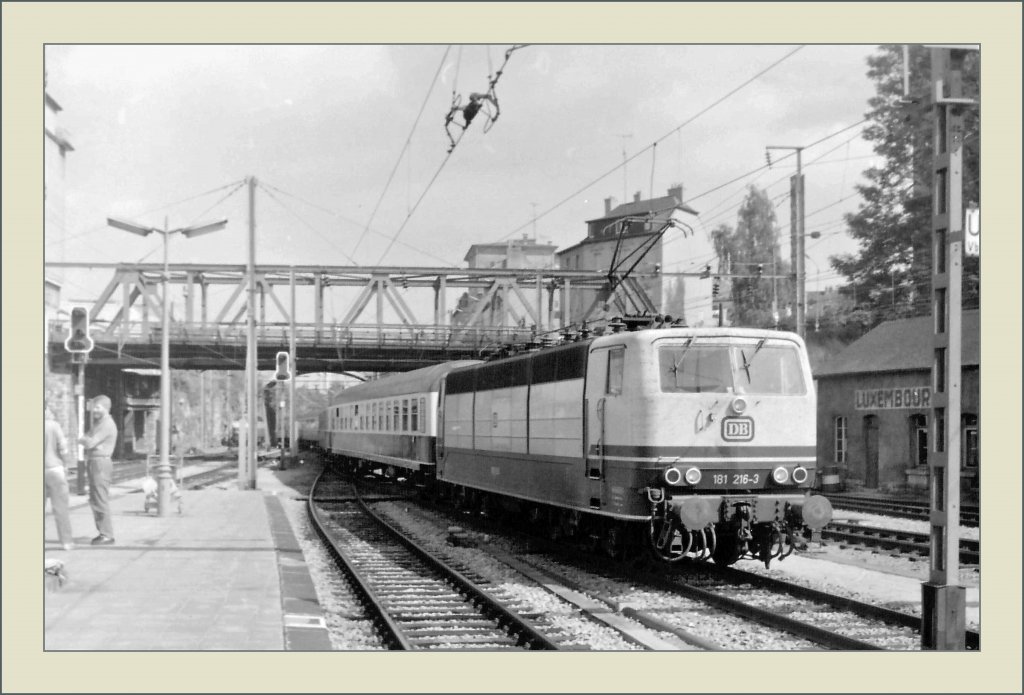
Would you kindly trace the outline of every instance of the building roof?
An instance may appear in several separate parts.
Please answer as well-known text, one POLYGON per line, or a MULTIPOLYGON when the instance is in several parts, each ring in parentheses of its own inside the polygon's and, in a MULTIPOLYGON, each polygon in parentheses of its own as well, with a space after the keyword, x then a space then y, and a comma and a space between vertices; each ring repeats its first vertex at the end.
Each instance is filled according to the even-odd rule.
MULTIPOLYGON (((828 360, 814 373, 814 377, 829 377, 860 373, 931 370, 933 361, 933 320, 931 316, 889 321, 881 324, 828 360)), ((962 313, 962 366, 978 366, 980 359, 980 315, 978 310, 969 310, 962 313)))
POLYGON ((676 209, 696 215, 700 213, 683 203, 679 202, 674 196, 664 196, 658 198, 628 202, 618 205, 604 216, 586 221, 588 223, 606 220, 612 220, 628 216, 644 214, 655 212, 666 215, 676 209))

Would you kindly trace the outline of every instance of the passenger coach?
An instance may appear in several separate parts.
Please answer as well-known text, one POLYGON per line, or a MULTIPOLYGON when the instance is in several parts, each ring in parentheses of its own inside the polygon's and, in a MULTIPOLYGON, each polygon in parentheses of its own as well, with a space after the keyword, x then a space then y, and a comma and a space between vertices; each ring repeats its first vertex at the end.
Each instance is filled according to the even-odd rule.
POLYGON ((374 462, 416 473, 427 467, 432 471, 436 456, 438 393, 440 381, 446 373, 454 368, 474 363, 468 360, 441 364, 356 385, 345 390, 320 417, 320 445, 325 451, 359 460, 374 462))

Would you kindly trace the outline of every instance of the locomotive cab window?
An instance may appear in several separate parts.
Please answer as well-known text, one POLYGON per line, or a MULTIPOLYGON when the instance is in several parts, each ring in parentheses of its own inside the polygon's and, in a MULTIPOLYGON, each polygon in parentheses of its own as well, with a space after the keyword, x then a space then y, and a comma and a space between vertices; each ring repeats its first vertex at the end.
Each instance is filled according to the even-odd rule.
POLYGON ((773 395, 802 395, 807 393, 800 353, 795 345, 784 343, 769 344, 765 339, 752 340, 743 344, 698 343, 693 339, 681 344, 663 346, 658 350, 661 391, 672 393, 737 393, 773 395))
POLYGON ((732 377, 727 346, 697 345, 686 343, 678 346, 662 347, 659 352, 661 391, 666 392, 698 393, 705 392, 725 392, 732 389, 732 377))

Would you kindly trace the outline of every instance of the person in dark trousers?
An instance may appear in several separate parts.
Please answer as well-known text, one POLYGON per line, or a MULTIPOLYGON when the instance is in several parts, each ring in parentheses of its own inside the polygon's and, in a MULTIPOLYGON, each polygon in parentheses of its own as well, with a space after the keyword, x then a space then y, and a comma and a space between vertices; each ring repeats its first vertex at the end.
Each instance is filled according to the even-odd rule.
POLYGON ((44 411, 44 509, 47 497, 50 500, 59 540, 64 550, 73 550, 73 537, 69 512, 69 488, 67 480, 65 457, 67 453, 67 440, 51 408, 45 406, 44 411))
POLYGON ((107 396, 99 395, 90 401, 90 411, 92 415, 92 424, 89 434, 80 438, 79 442, 85 449, 89 487, 89 500, 99 535, 92 540, 92 545, 106 545, 115 543, 113 532, 109 498, 109 491, 112 474, 112 456, 118 432, 115 424, 109 413, 111 402, 107 396))

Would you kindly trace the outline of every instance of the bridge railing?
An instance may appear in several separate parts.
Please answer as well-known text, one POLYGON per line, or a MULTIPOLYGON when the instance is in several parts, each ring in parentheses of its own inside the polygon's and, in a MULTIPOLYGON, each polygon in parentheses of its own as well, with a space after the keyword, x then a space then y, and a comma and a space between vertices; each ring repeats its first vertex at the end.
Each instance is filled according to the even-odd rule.
MULTIPOLYGON (((524 343, 531 339, 534 331, 525 327, 449 326, 402 324, 343 325, 298 323, 294 327, 296 345, 302 347, 354 348, 379 347, 444 349, 449 348, 484 350, 509 343, 524 343)), ((247 335, 246 326, 238 323, 199 324, 174 321, 170 327, 170 341, 176 343, 199 344, 245 344, 247 335)), ((95 342, 121 345, 158 345, 161 341, 162 327, 152 322, 133 321, 108 327, 96 321, 91 327, 91 334, 95 342)), ((257 340, 262 344, 289 348, 293 326, 289 323, 264 323, 257 326, 257 340)), ((62 344, 70 332, 67 321, 56 320, 49 323, 50 343, 62 344)))

